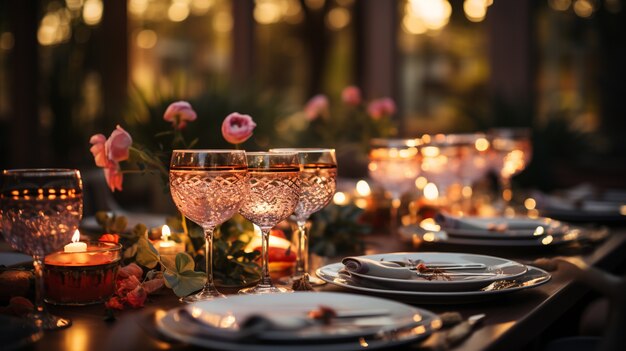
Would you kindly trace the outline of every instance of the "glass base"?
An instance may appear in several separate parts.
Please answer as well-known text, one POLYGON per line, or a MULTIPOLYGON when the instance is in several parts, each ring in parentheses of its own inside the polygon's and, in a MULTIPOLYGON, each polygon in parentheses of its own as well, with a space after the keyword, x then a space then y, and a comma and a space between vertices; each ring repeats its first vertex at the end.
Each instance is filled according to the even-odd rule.
POLYGON ((47 313, 41 314, 31 314, 30 316, 34 321, 35 325, 40 326, 43 330, 48 331, 63 329, 71 326, 72 322, 70 319, 66 318, 59 317, 46 312, 47 313))
POLYGON ((195 294, 189 295, 185 297, 180 298, 180 302, 189 303, 201 301, 211 300, 221 298, 226 298, 226 296, 214 289, 206 289, 206 288, 195 294))
MULTIPOLYGON (((301 279, 302 276, 292 276, 290 277, 284 277, 280 279, 279 278, 279 283, 282 284, 289 286, 292 286, 294 281, 301 279)), ((321 286, 326 284, 326 282, 316 277, 308 275, 309 280, 309 284, 314 287, 317 286, 321 286)))
POLYGON ((260 294, 283 293, 290 293, 294 291, 290 288, 284 287, 279 287, 271 285, 264 285, 260 284, 253 287, 243 289, 239 290, 238 294, 260 294))

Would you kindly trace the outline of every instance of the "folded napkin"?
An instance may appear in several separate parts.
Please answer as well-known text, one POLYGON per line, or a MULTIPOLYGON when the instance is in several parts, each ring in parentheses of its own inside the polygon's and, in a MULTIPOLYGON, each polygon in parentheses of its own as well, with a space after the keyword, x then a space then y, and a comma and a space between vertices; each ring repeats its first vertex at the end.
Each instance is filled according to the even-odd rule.
POLYGON ((353 273, 389 278, 400 279, 409 279, 415 275, 413 272, 397 263, 386 261, 378 261, 361 257, 347 257, 342 260, 346 270, 353 273))
POLYGON ((443 229, 456 229, 471 230, 494 231, 519 230, 534 230, 538 227, 541 226, 547 229, 550 225, 545 218, 534 219, 528 218, 487 217, 468 217, 454 216, 449 214, 439 213, 436 218, 436 221, 440 224, 443 229))
POLYGON ((186 324, 187 332, 194 335, 242 342, 249 341, 253 341, 260 337, 267 331, 283 331, 288 332, 295 331, 321 323, 305 316, 290 316, 257 314, 253 314, 243 319, 239 324, 238 328, 223 328, 213 322, 215 321, 208 322, 199 317, 194 317, 192 313, 186 308, 180 308, 178 316, 190 323, 186 324))

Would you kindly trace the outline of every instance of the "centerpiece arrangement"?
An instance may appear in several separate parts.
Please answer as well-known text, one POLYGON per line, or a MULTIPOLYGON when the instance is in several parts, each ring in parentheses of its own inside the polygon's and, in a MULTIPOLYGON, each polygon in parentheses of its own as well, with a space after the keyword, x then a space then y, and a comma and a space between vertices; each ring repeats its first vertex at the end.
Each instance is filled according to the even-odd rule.
MULTIPOLYGON (((235 170, 231 164, 241 145, 252 136, 256 124, 251 116, 232 112, 224 120, 221 126, 222 137, 236 147, 221 156, 229 165, 205 161, 217 154, 195 149, 193 155, 181 151, 193 149, 199 139, 187 141, 185 134, 187 127, 197 119, 197 114, 188 102, 178 101, 169 105, 163 116, 164 121, 171 123, 172 129, 155 135, 159 142, 156 151, 134 142, 129 132, 118 125, 108 138, 100 133, 91 137, 91 149, 96 165, 103 169, 107 186, 113 191, 122 191, 124 175, 133 173, 158 175, 166 185, 165 190, 170 191, 181 215, 169 218, 163 228, 148 228, 140 223, 127 232, 127 219, 112 213, 99 212, 96 219, 105 231, 100 240, 118 242, 124 246, 118 286, 124 286, 107 302, 107 308, 139 307, 143 302, 136 290, 149 283, 151 292, 160 284, 171 288, 176 295, 183 297, 201 289, 206 296, 219 296, 212 284, 224 287, 239 287, 249 285, 260 279, 269 268, 292 269, 295 263, 300 269, 298 279, 307 268, 308 247, 300 248, 297 263, 296 254, 303 240, 296 240, 295 245, 281 237, 286 237, 281 229, 275 229, 270 232, 278 236, 271 242, 282 241, 263 250, 252 223, 236 213, 226 210, 236 208, 224 203, 223 211, 219 210, 222 199, 238 198, 223 193, 227 182, 226 173, 208 182, 210 174, 187 174, 198 160, 229 173, 235 170), (270 264, 264 259, 263 271, 259 264, 259 251, 268 251, 270 264), (193 203, 206 204, 194 209, 193 203), (215 216, 222 212, 221 220, 215 216), (216 187, 207 192, 213 183, 216 187), (178 176, 176 172, 188 172, 178 176), (212 224, 207 227, 208 219, 212 224), (167 140, 170 146, 164 146, 167 140)), ((355 231, 367 234, 369 227, 357 221, 362 210, 353 206, 330 205, 328 211, 321 211, 315 219, 321 223, 310 233, 317 237, 312 251, 326 255, 344 251, 356 252, 362 244, 362 240, 345 237, 355 231), (349 221, 337 215, 350 212, 349 221)), ((330 196, 325 196, 318 209, 331 202, 336 172, 331 183, 330 196)), ((283 225, 282 229, 290 233, 290 228, 283 225)), ((302 288, 310 288, 309 284, 300 284, 302 288)))

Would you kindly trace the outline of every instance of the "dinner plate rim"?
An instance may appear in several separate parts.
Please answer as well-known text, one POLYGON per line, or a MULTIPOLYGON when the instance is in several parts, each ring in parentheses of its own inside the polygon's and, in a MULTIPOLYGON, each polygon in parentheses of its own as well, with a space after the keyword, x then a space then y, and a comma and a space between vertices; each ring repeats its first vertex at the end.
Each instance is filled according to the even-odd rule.
POLYGON ((448 256, 468 256, 483 259, 480 261, 474 261, 468 260, 468 263, 483 263, 487 260, 501 261, 498 265, 511 264, 511 267, 519 267, 519 272, 512 274, 495 276, 469 280, 454 280, 450 281, 442 280, 414 280, 398 279, 374 276, 350 272, 350 274, 354 274, 363 279, 372 280, 379 284, 383 284, 387 286, 392 285, 402 286, 408 288, 433 290, 437 289, 456 290, 472 287, 478 287, 487 285, 493 281, 509 279, 513 279, 526 273, 528 270, 527 266, 516 261, 499 257, 487 255, 468 253, 444 252, 395 252, 389 253, 355 256, 370 259, 378 259, 391 256, 401 256, 418 255, 423 257, 432 255, 437 256, 447 255, 448 256))
MULTIPOLYGON (((543 244, 541 239, 546 237, 546 235, 536 237, 536 239, 491 239, 475 237, 473 238, 448 235, 446 231, 432 231, 432 233, 443 233, 448 237, 434 240, 426 240, 422 237, 430 231, 424 231, 424 233, 420 233, 413 229, 411 229, 417 225, 401 226, 399 230, 400 235, 406 240, 410 241, 413 235, 417 235, 428 244, 447 245, 462 245, 513 248, 528 248, 530 249, 556 247, 567 245, 576 241, 574 240, 560 240, 552 241, 548 244, 543 244)), ((564 235, 557 235, 556 238, 562 237, 564 235)), ((582 228, 582 230, 588 230, 583 228, 582 228)))
POLYGON ((365 292, 392 296, 405 297, 423 297, 432 298, 439 297, 448 299, 451 298, 484 297, 494 295, 499 295, 532 288, 542 285, 550 281, 553 276, 548 272, 535 266, 527 265, 529 271, 525 274, 538 273, 546 278, 530 286, 516 287, 498 290, 484 291, 479 290, 463 291, 448 291, 442 292, 420 291, 394 290, 381 289, 375 288, 358 286, 335 281, 328 273, 324 273, 324 269, 330 269, 336 267, 336 274, 340 269, 342 263, 334 263, 318 268, 316 271, 317 276, 328 283, 345 288, 365 292))
MULTIPOLYGON (((216 338, 207 334, 205 337, 184 334, 166 325, 169 319, 173 319, 175 314, 183 307, 171 309, 157 320, 157 328, 167 336, 199 346, 208 347, 215 347, 226 350, 257 351, 267 351, 274 350, 283 351, 290 350, 296 347, 300 350, 316 350, 322 347, 328 351, 355 350, 355 343, 361 336, 355 335, 338 338, 321 339, 322 343, 305 344, 308 339, 291 338, 282 340, 262 340, 258 343, 254 344, 216 338)), ((333 295, 349 299, 357 298, 372 301, 376 301, 408 308, 423 317, 421 321, 408 324, 387 330, 379 330, 383 332, 394 332, 394 330, 402 330, 407 331, 412 330, 421 325, 426 327, 424 332, 415 334, 402 340, 378 340, 368 341, 368 348, 378 349, 376 348, 395 346, 417 341, 427 338, 436 330, 434 321, 438 318, 436 314, 426 309, 408 305, 400 302, 378 297, 350 293, 328 292, 298 292, 291 294, 285 294, 280 296, 293 296, 297 294, 322 294, 332 299, 333 295)), ((368 332, 362 336, 366 338, 375 337, 378 333, 372 333, 368 332)), ((173 320, 168 323, 180 323, 173 320)), ((231 298, 242 296, 238 295, 231 298)))

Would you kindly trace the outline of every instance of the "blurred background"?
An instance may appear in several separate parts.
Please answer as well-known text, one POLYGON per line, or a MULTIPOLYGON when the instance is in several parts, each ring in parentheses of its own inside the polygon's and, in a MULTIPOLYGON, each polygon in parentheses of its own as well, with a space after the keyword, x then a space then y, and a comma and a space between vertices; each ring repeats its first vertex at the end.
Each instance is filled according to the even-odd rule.
MULTIPOLYGON (((227 147, 219 129, 224 116, 234 111, 252 115, 258 126, 245 149, 313 145, 321 139, 307 131, 310 123, 298 113, 310 97, 323 92, 333 105, 339 104, 342 89, 351 84, 361 88, 366 99, 392 97, 399 109, 392 119, 400 137, 414 137, 426 133, 471 132, 501 126, 532 127, 534 152, 531 164, 515 181, 545 190, 572 186, 589 180, 606 187, 623 187, 626 174, 626 37, 626 0, 385 0, 70 0, 0 1, 0 168, 63 167, 94 168, 88 137, 98 132, 108 136, 117 123, 131 132, 135 141, 149 146, 155 142, 155 134, 170 127, 161 117, 168 103, 182 99, 190 101, 200 117, 186 133, 200 140, 197 147, 227 147)), ((340 130, 360 130, 333 108, 327 126, 340 130)), ((324 146, 335 146, 339 154, 352 148, 355 139, 327 138, 324 146)), ((349 174, 344 166, 343 176, 365 176, 365 168, 349 174)))

